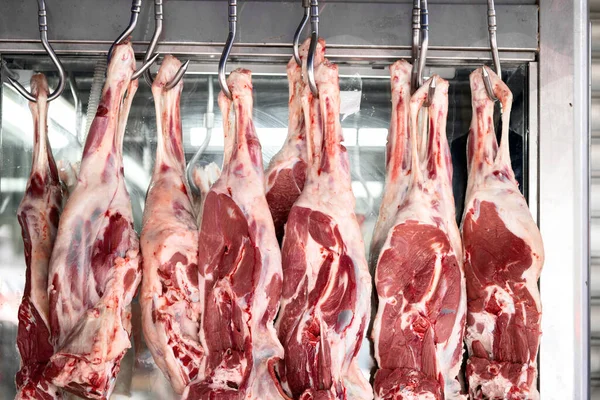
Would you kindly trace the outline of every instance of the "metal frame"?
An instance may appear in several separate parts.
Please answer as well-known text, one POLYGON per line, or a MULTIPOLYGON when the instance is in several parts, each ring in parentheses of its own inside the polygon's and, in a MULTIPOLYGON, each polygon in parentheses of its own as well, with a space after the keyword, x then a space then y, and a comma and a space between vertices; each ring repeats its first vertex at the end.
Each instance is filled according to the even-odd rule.
MULTIPOLYGON (((411 50, 409 46, 351 46, 327 45, 327 58, 336 63, 343 63, 368 64, 386 66, 399 59, 411 60, 411 50)), ((265 64, 278 63, 287 63, 292 53, 291 45, 287 46, 262 44, 264 45, 243 45, 234 46, 229 57, 229 62, 261 63, 265 64)), ((439 66, 450 63, 454 64, 463 62, 483 64, 492 61, 491 54, 488 48, 482 47, 470 48, 429 46, 427 64, 439 66)), ((184 56, 192 60, 189 67, 190 71, 205 63, 215 64, 221 55, 224 45, 199 43, 189 44, 174 44, 162 43, 157 46, 157 51, 162 54, 169 53, 178 56, 184 56)), ((60 56, 76 55, 87 56, 104 54, 110 43, 106 42, 55 41, 52 45, 60 56)), ((529 62, 536 60, 536 51, 519 49, 501 49, 500 56, 503 64, 529 62)), ((5 54, 9 60, 11 55, 34 54, 42 54, 37 44, 28 42, 12 42, 3 49, 0 42, 0 54, 5 54)), ((137 56, 142 59, 145 53, 148 42, 135 42, 133 47, 137 56)))
MULTIPOLYGON (((412 35, 409 25, 412 13, 412 2, 407 0, 392 0, 372 2, 350 0, 329 1, 320 11, 321 27, 318 33, 327 40, 327 57, 336 62, 366 62, 388 64, 400 58, 410 58, 412 35), (402 21, 407 21, 404 30, 402 21)), ((432 41, 429 46, 428 63, 435 65, 462 60, 485 62, 491 61, 488 42, 487 3, 473 4, 469 1, 453 0, 446 4, 432 3, 428 17, 432 41)), ((302 3, 297 0, 279 1, 247 0, 238 10, 238 19, 245 22, 230 55, 232 61, 288 62, 295 33, 290 27, 296 26, 302 3)), ((157 48, 158 52, 190 56, 196 61, 214 62, 222 53, 228 17, 222 0, 180 1, 170 3, 169 14, 165 19, 162 39, 157 48)), ((93 55, 105 54, 114 38, 114 34, 125 27, 126 23, 121 16, 122 0, 69 0, 68 8, 64 3, 59 12, 48 14, 53 26, 52 45, 58 55, 93 55), (90 23, 73 23, 73 21, 86 21, 90 23)), ((500 55, 503 62, 535 61, 538 44, 538 8, 530 2, 516 6, 508 4, 499 5, 496 9, 502 20, 497 31, 500 55)), ((5 8, 12 10, 9 18, 0 16, 0 54, 36 54, 40 52, 38 32, 25 22, 28 16, 36 12, 34 1, 6 0, 5 8)), ((151 1, 145 1, 139 14, 138 27, 132 34, 136 54, 143 55, 152 37, 155 22, 151 1)))
POLYGON ((588 4, 584 1, 556 0, 554 2, 540 1, 539 108, 539 160, 540 164, 539 179, 539 221, 545 248, 545 263, 540 282, 542 305, 547 312, 542 317, 542 338, 540 352, 540 387, 542 400, 585 399, 589 398, 589 233, 589 36, 588 4))
MULTIPOLYGON (((378 2, 348 0, 338 1, 328 0, 320 11, 320 36, 327 38, 328 49, 335 45, 353 48, 410 48, 412 43, 410 24, 413 2, 406 0, 378 2)), ((49 10, 48 17, 53 26, 52 43, 59 54, 64 49, 60 43, 68 43, 67 50, 105 53, 108 48, 106 44, 113 41, 115 34, 125 27, 127 22, 122 18, 123 0, 65 0, 58 11, 49 10), (78 43, 86 45, 78 48, 78 43)), ((170 3, 169 14, 164 20, 164 29, 161 43, 177 53, 177 46, 185 46, 181 53, 195 53, 194 48, 205 45, 217 47, 220 55, 227 30, 227 17, 223 0, 175 1, 170 3)), ((283 47, 289 55, 295 29, 299 14, 303 9, 299 0, 277 1, 258 1, 246 0, 238 11, 238 19, 244 22, 234 49, 251 46, 258 55, 270 47, 283 47)), ((430 49, 438 48, 471 50, 476 48, 489 53, 487 14, 487 4, 464 0, 451 2, 446 0, 441 5, 439 1, 432 2, 429 12, 431 43, 430 49)), ((537 51, 538 7, 530 2, 519 6, 503 4, 496 7, 499 22, 497 33, 501 50, 537 51)), ((4 8, 12 11, 0 17, 0 52, 11 53, 32 43, 39 45, 38 31, 25 22, 36 13, 35 1, 5 0, 4 8)), ((151 1, 146 0, 139 15, 138 27, 132 34, 133 42, 150 41, 154 27, 154 17, 151 1)))
POLYGON ((528 69, 529 85, 528 90, 529 94, 528 113, 529 117, 528 122, 529 128, 526 139, 527 147, 528 175, 526 191, 525 195, 527 196, 529 208, 534 219, 538 225, 540 220, 539 211, 539 173, 540 169, 539 158, 539 135, 538 106, 539 92, 538 88, 539 78, 539 66, 537 62, 531 62, 528 69))
MULTIPOLYGON (((500 58, 503 63, 529 62, 530 85, 529 122, 529 185, 527 189, 532 213, 540 225, 545 246, 546 259, 540 282, 542 301, 545 312, 542 319, 543 336, 540 351, 540 388, 542 400, 587 399, 589 394, 589 270, 589 105, 588 14, 586 2, 566 0, 540 1, 539 9, 533 4, 505 4, 495 7, 499 16, 498 35, 500 58), (535 26, 534 42, 526 33, 531 25, 535 26), (537 30, 539 25, 539 48, 538 52, 537 30)), ((364 4, 330 0, 321 10, 322 34, 328 41, 328 55, 333 61, 368 66, 384 66, 399 58, 411 59, 410 1, 395 4, 390 1, 369 4, 367 13, 364 4), (366 26, 382 27, 367 35, 368 28, 355 24, 358 19, 366 26), (352 23, 331 17, 337 14, 350 15, 352 23), (349 29, 357 30, 357 34, 347 34, 349 29)), ((447 4, 431 3, 430 25, 434 42, 429 48, 428 64, 433 65, 462 62, 481 63, 492 61, 487 42, 486 5, 447 0, 447 4), (441 35, 445 31, 456 35, 441 35)), ((179 23, 171 25, 165 20, 165 41, 158 46, 157 51, 191 56, 196 62, 190 68, 191 72, 215 71, 227 22, 222 1, 185 2, 173 2, 173 18, 179 23)), ((259 64, 288 61, 292 53, 293 28, 296 24, 301 3, 254 1, 251 6, 240 7, 239 20, 252 20, 252 28, 240 33, 240 41, 232 50, 231 61, 255 62, 259 64), (272 12, 282 17, 264 22, 272 12), (274 37, 264 34, 267 29, 282 35, 274 37)), ((64 15, 57 13, 48 16, 56 22, 56 40, 51 42, 58 55, 105 55, 114 32, 106 32, 107 21, 121 21, 112 9, 118 0, 79 0, 64 15), (92 25, 68 23, 79 13, 88 17, 92 25)), ((40 54, 38 32, 22 20, 36 11, 34 1, 8 0, 7 9, 16 10, 9 18, 0 18, 0 56, 14 54, 40 54)), ((134 34, 136 54, 143 55, 152 31, 153 15, 149 6, 140 15, 140 29, 134 34)))

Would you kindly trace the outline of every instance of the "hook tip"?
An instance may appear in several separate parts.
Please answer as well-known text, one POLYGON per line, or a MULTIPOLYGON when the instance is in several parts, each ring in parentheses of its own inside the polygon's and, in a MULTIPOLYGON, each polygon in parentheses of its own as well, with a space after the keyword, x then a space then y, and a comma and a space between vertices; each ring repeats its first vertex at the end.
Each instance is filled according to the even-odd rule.
POLYGON ((187 70, 190 60, 187 60, 179 69, 171 81, 166 84, 165 87, 166 90, 169 90, 175 87, 182 79, 184 75, 187 70))

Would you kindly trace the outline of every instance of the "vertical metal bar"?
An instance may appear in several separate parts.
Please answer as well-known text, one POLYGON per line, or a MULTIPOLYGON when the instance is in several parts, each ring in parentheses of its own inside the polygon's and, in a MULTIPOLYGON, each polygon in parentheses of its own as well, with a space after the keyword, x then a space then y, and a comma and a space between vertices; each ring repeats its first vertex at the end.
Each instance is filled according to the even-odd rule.
POLYGON ((582 1, 556 0, 552 2, 544 1, 539 2, 540 72, 539 98, 540 160, 540 224, 546 255, 540 282, 541 300, 545 311, 542 320, 542 335, 540 353, 540 387, 542 400, 589 399, 589 238, 589 88, 588 3, 582 1))
POLYGON ((307 58, 307 73, 308 83, 312 93, 316 97, 318 97, 318 89, 316 85, 314 73, 314 64, 315 54, 319 37, 319 11, 318 0, 311 0, 310 18, 311 22, 311 31, 312 29, 310 46, 307 58))
POLYGON ((3 145, 4 128, 2 115, 3 117, 3 102, 5 86, 3 83, 4 82, 3 78, 4 71, 9 69, 2 68, 5 62, 2 54, 0 52, 0 208, 3 201, 5 201, 5 197, 2 193, 2 185, 3 171, 8 170, 4 166, 4 154, 5 148, 3 145))
MULTIPOLYGON (((502 79, 501 70, 501 66, 498 51, 496 30, 497 30, 494 0, 488 0, 488 27, 490 48, 492 53, 492 57, 496 73, 500 79, 502 79)), ((494 93, 489 75, 484 65, 482 72, 484 83, 488 97, 494 101, 498 100, 494 93)))
POLYGON ((499 59, 497 40, 497 30, 496 13, 495 9, 494 0, 488 0, 488 26, 490 47, 492 52, 493 60, 496 74, 502 79, 501 69, 501 65, 499 59))
POLYGON ((419 86, 423 84, 423 72, 426 62, 429 39, 428 16, 428 11, 427 0, 421 0, 420 11, 421 23, 421 39, 419 57, 418 84, 419 86))
POLYGON ((413 0, 412 19, 412 29, 413 33, 412 40, 412 61, 413 65, 411 73, 411 92, 413 93, 417 90, 420 85, 418 81, 418 72, 419 56, 419 52, 421 41, 421 37, 420 6, 420 0, 413 0))
POLYGON ((538 101, 539 97, 538 86, 539 72, 537 62, 530 62, 528 70, 528 122, 527 137, 524 138, 524 145, 527 150, 528 175, 525 195, 528 200, 528 204, 532 215, 537 224, 539 225, 539 163, 539 136, 540 134, 538 124, 538 101))
POLYGON ((219 62, 218 73, 218 79, 222 90, 231 100, 232 95, 227 85, 226 76, 226 68, 227 60, 231 51, 236 34, 237 20, 237 0, 229 0, 228 12, 229 32, 225 46, 219 62))

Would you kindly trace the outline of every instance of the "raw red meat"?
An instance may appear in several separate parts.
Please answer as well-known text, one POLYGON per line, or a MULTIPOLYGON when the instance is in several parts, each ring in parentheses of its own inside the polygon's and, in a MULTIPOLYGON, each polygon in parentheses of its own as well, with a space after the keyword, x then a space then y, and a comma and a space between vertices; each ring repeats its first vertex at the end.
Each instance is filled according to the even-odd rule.
POLYGON ((144 337, 156 363, 169 380, 175 392, 181 393, 190 382, 203 374, 204 352, 199 337, 200 303, 198 260, 198 229, 185 174, 186 167, 182 139, 180 111, 180 99, 183 80, 170 90, 165 90, 165 85, 171 81, 182 64, 173 56, 166 56, 152 86, 157 116, 157 150, 152 181, 147 195, 140 241, 143 263, 143 276, 140 299, 144 337))
POLYGON ((201 336, 206 352, 206 379, 193 382, 184 393, 184 399, 284 399, 274 371, 274 366, 283 356, 283 349, 277 338, 273 323, 279 304, 282 282, 280 253, 270 212, 264 195, 264 178, 261 149, 252 121, 252 87, 250 71, 241 69, 232 72, 227 81, 234 99, 231 101, 221 92, 219 99, 226 135, 231 135, 234 145, 225 147, 225 160, 221 176, 212 186, 205 199, 199 239, 199 260, 201 276, 201 289, 204 293, 201 326, 201 336))
POLYGON ((278 334, 286 353, 279 372, 289 393, 296 399, 372 399, 372 389, 360 369, 356 358, 364 337, 370 312, 371 280, 366 260, 361 232, 354 212, 355 200, 352 190, 348 155, 341 143, 341 128, 339 120, 340 100, 337 66, 324 61, 315 70, 319 99, 314 98, 307 86, 302 99, 307 126, 309 171, 303 191, 291 210, 285 230, 282 253, 284 277, 282 306, 277 323, 278 334))
POLYGON ((51 333, 55 351, 45 372, 55 385, 80 396, 93 399, 106 399, 112 391, 122 358, 130 345, 131 318, 130 303, 137 289, 141 276, 138 238, 134 230, 130 201, 123 174, 122 148, 126 122, 133 97, 137 88, 137 81, 130 81, 135 68, 135 59, 132 46, 128 43, 116 47, 107 72, 107 79, 100 104, 85 145, 78 181, 61 216, 57 236, 50 263, 48 292, 50 304, 49 310, 51 333))
POLYGON ((410 131, 407 127, 408 98, 411 66, 401 61, 392 66, 392 83, 393 113, 388 148, 387 180, 389 184, 385 197, 393 211, 382 215, 394 222, 384 220, 380 225, 389 228, 378 259, 375 280, 379 303, 372 333, 378 367, 374 384, 375 398, 380 399, 451 399, 464 398, 458 378, 463 352, 462 345, 466 311, 466 298, 459 230, 455 221, 455 209, 452 190, 452 166, 446 134, 446 122, 448 106, 448 82, 435 75, 410 98, 410 131), (427 97, 433 78, 437 85, 434 96, 430 100, 427 119, 423 126, 429 127, 430 132, 419 132, 417 123, 420 110, 427 97))
POLYGON ((478 69, 470 75, 473 110, 473 116, 467 151, 469 175, 462 229, 467 283, 468 309, 466 340, 469 355, 467 373, 470 396, 476 399, 538 399, 536 361, 541 333, 540 329, 541 311, 540 297, 537 284, 544 260, 544 250, 539 230, 518 187, 511 165, 508 139, 512 95, 509 88, 489 69, 495 95, 502 104, 502 135, 498 146, 493 124, 494 103, 488 98, 482 76, 482 69, 478 69))
MULTIPOLYGON (((273 218, 277 236, 280 241, 283 237, 284 228, 290 209, 301 193, 305 183, 307 166, 306 141, 306 126, 302 106, 301 98, 305 85, 302 78, 302 67, 298 65, 292 56, 287 66, 287 73, 289 84, 289 111, 288 134, 284 146, 271 160, 265 173, 266 179, 266 198, 273 218)), ((321 62, 324 56, 325 48, 325 42, 321 39, 318 44, 315 56, 315 67, 321 62)), ((309 37, 300 48, 300 56, 305 64, 310 42, 309 37)))
POLYGON ((17 215, 22 231, 26 264, 25 285, 23 298, 18 313, 19 322, 18 327, 17 344, 21 358, 21 367, 16 377, 17 393, 16 399, 37 399, 48 400, 62 398, 57 388, 43 378, 43 371, 54 351, 50 338, 50 328, 48 311, 49 305, 47 290, 49 263, 57 232, 64 194, 61 185, 58 172, 47 137, 48 86, 44 74, 35 74, 31 80, 31 89, 38 102, 30 102, 34 125, 34 144, 32 166, 24 196, 18 208, 17 215))

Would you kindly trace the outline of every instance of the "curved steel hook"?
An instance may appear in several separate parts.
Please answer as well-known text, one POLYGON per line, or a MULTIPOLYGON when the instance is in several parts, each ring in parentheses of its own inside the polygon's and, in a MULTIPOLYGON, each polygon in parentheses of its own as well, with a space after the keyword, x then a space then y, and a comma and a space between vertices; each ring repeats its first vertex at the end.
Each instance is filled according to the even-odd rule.
MULTIPOLYGON (((489 41, 496 73, 501 78, 501 67, 498 50, 496 30, 497 30, 494 0, 488 0, 488 21, 489 41)), ((493 101, 497 101, 498 100, 493 91, 493 87, 488 72, 483 67, 482 72, 484 83, 488 97, 493 101)))
MULTIPOLYGON (((427 0, 421 0, 420 9, 421 40, 419 56, 418 69, 417 79, 419 87, 423 84, 423 73, 427 57, 428 44, 429 40, 428 15, 428 11, 427 0)), ((429 88, 429 95, 427 99, 424 104, 425 107, 427 107, 431 104, 430 99, 435 92, 435 85, 429 88)))
MULTIPOLYGON (((154 54, 154 52, 163 29, 163 0, 154 0, 155 29, 152 37, 144 57, 144 63, 148 62, 154 54)), ((189 59, 181 66, 172 80, 164 86, 168 90, 172 88, 181 80, 187 69, 189 64, 189 59)), ((154 79, 151 74, 149 68, 143 71, 143 75, 146 82, 149 86, 152 86, 154 79)), ((138 70, 134 74, 134 78, 138 78, 141 74, 138 70)))
POLYGON ((319 11, 318 0, 311 0, 310 14, 311 26, 312 31, 310 45, 307 58, 307 72, 308 84, 311 91, 314 96, 318 98, 318 90, 315 79, 314 70, 314 63, 316 50, 319 37, 319 11))
POLYGON ((146 70, 148 70, 157 59, 159 57, 159 53, 157 53, 150 57, 149 60, 144 62, 141 67, 136 70, 132 76, 131 79, 132 80, 138 79, 146 70))
POLYGON ((434 75, 429 86, 428 91, 428 95, 426 101, 424 102, 424 106, 429 107, 431 104, 433 100, 434 94, 435 96, 436 86, 436 76, 434 75))
MULTIPOLYGON (((47 101, 49 102, 54 100, 60 96, 65 88, 66 78, 64 68, 49 43, 47 34, 48 28, 45 0, 38 0, 38 22, 40 34, 40 38, 43 46, 58 71, 59 77, 58 87, 49 95, 47 101)), ((15 79, 9 74, 6 75, 11 85, 23 96, 32 102, 37 102, 37 98, 28 91, 15 79)))
POLYGON ((309 18, 310 12, 310 0, 302 0, 302 6, 304 9, 304 15, 294 35, 293 44, 293 50, 294 58, 298 66, 302 66, 302 63, 299 52, 299 42, 301 34, 309 18))
POLYGON ((186 174, 189 186, 196 195, 200 194, 200 189, 197 187, 193 178, 194 167, 207 148, 212 136, 212 130, 214 126, 214 99, 213 78, 212 75, 208 77, 208 90, 207 107, 205 117, 206 135, 204 140, 201 144, 197 151, 188 164, 186 168, 186 174))
POLYGON ((188 68, 190 61, 191 60, 187 60, 179 69, 171 81, 166 84, 165 87, 166 90, 169 90, 176 86, 183 77, 185 74, 188 68))
POLYGON ((236 33, 237 23, 237 0, 229 0, 228 12, 229 28, 229 32, 226 43, 219 62, 218 73, 218 78, 221 89, 228 98, 232 100, 232 94, 228 87, 226 77, 226 64, 232 48, 236 33))
POLYGON ((137 24, 138 19, 141 8, 142 0, 132 0, 131 12, 130 21, 128 26, 111 45, 108 52, 107 57, 107 64, 109 66, 112 55, 115 46, 121 43, 129 37, 135 28, 137 24))
MULTIPOLYGON (((135 28, 137 24, 138 19, 141 8, 142 0, 132 0, 131 13, 129 25, 127 27, 111 45, 108 52, 107 57, 107 65, 109 65, 114 49, 114 47, 120 44, 129 37, 135 28)), ((155 54, 147 60, 145 60, 143 65, 133 74, 131 80, 135 80, 155 62, 159 54, 155 54)))

